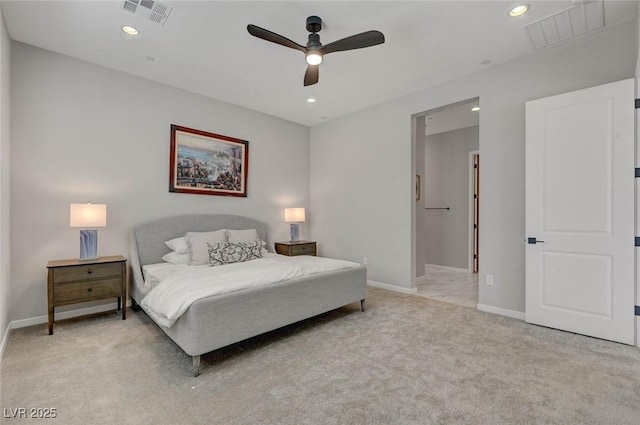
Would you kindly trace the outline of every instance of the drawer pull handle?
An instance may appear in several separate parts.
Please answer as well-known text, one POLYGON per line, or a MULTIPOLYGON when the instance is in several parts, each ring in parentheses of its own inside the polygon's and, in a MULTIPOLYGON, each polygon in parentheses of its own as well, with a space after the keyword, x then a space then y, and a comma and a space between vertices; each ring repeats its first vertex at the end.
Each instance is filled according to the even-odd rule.
POLYGON ((91 288, 86 289, 89 291, 87 292, 92 292, 93 289, 91 288))
POLYGON ((87 272, 88 274, 92 274, 92 270, 90 268, 87 272))

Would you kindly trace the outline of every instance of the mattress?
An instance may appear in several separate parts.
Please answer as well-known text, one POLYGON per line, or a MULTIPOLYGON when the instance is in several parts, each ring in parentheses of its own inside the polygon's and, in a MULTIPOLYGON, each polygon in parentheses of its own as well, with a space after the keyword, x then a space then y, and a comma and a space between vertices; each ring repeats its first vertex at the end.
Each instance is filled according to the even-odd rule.
POLYGON ((204 266, 167 266, 157 265, 145 266, 150 280, 155 279, 160 280, 142 300, 141 306, 157 323, 170 328, 194 302, 202 298, 226 294, 243 290, 277 283, 343 269, 358 268, 359 264, 347 261, 308 256, 289 257, 270 253, 266 258, 245 262, 212 267, 204 266))
POLYGON ((161 263, 151 264, 142 267, 143 277, 145 286, 150 289, 154 288, 158 283, 177 271, 180 270, 191 267, 207 267, 205 266, 192 266, 181 264, 173 264, 165 262, 161 263))
MULTIPOLYGON (((202 265, 194 266, 183 264, 174 264, 166 262, 143 265, 142 270, 145 288, 152 289, 160 282, 175 273, 181 270, 198 268, 209 267, 208 265, 202 265)), ((264 251, 263 254, 263 258, 267 258, 280 255, 264 251)))

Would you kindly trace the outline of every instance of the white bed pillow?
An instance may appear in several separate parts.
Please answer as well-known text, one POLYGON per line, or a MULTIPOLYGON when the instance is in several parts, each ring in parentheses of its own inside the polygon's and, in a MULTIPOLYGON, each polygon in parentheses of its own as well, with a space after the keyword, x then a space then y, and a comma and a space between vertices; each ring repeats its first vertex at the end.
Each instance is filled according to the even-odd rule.
POLYGON ((205 265, 209 263, 209 256, 207 244, 222 243, 227 242, 227 231, 225 229, 209 232, 188 232, 185 236, 190 265, 205 265))
POLYGON ((256 229, 237 230, 233 230, 227 229, 228 241, 230 243, 246 243, 255 241, 260 239, 260 238, 256 229))
POLYGON ((176 265, 184 265, 189 264, 189 257, 187 253, 179 253, 175 251, 172 251, 172 252, 165 254, 162 258, 163 261, 176 265))
POLYGON ((174 251, 179 254, 187 254, 188 252, 185 236, 182 237, 180 237, 172 239, 168 241, 165 241, 165 244, 173 251, 174 251))
MULTIPOLYGON (((229 229, 227 230, 228 240, 229 243, 249 243, 260 239, 257 229, 233 230, 229 229)), ((267 244, 263 240, 262 257, 269 252, 266 248, 267 244)))

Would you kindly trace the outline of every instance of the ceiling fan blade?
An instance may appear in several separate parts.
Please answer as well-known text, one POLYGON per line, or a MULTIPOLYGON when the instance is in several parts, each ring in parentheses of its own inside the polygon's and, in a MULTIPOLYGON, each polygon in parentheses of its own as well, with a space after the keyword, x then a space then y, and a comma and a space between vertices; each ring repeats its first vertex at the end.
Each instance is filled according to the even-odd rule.
POLYGON ((304 80, 304 86, 307 86, 312 85, 317 83, 319 78, 319 66, 317 65, 309 65, 305 73, 304 80))
POLYGON ((334 52, 350 50, 368 47, 384 43, 385 41, 384 35, 378 31, 368 31, 341 39, 323 46, 320 50, 321 54, 326 54, 334 52))
POLYGON ((251 24, 250 23, 247 27, 248 32, 255 37, 287 47, 305 52, 305 47, 300 45, 289 39, 273 32, 251 24))

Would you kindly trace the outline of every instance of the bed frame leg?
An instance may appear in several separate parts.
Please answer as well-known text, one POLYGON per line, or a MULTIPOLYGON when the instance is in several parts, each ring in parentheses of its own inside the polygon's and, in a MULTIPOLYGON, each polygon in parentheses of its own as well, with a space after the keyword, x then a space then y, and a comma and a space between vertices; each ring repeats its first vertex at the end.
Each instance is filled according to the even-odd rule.
POLYGON ((193 367, 192 365, 193 376, 196 377, 200 374, 200 364, 201 356, 199 355, 197 356, 192 356, 193 367))
POLYGON ((361 311, 364 312, 365 312, 365 299, 361 299, 363 300, 360 300, 361 307, 361 311))
POLYGON ((137 312, 141 310, 141 308, 137 302, 132 298, 131 299, 131 307, 134 312, 137 312))

